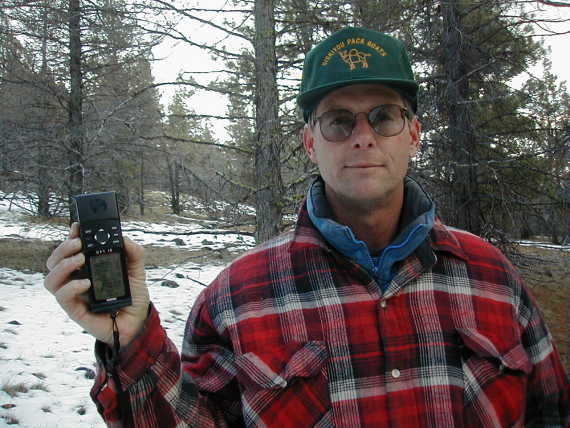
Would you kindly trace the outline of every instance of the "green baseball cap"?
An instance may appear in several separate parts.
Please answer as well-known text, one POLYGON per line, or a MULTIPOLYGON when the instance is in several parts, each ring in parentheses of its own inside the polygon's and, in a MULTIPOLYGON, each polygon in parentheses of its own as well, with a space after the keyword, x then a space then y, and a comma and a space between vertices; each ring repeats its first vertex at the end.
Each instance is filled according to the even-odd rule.
POLYGON ((302 110, 305 123, 324 96, 331 91, 340 87, 355 84, 379 83, 397 91, 411 103, 413 110, 417 111, 417 101, 418 83, 415 81, 406 49, 400 41, 386 34, 365 28, 349 27, 334 33, 309 51, 305 58, 301 86, 297 101, 302 110))

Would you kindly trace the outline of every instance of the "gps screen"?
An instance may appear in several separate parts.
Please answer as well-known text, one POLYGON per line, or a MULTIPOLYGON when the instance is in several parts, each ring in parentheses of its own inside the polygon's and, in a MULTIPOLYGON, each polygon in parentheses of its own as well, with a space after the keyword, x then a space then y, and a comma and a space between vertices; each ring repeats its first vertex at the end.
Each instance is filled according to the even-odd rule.
POLYGON ((91 274, 92 278, 94 295, 96 300, 107 300, 124 296, 125 294, 123 282, 123 277, 122 266, 120 256, 120 252, 100 255, 90 257, 91 274))

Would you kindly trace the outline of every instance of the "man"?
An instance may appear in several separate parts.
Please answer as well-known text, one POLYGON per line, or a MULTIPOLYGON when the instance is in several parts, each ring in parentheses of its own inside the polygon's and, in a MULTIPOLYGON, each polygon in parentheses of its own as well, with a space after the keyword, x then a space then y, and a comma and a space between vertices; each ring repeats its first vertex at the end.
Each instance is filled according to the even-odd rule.
POLYGON ((117 368, 120 384, 110 377, 113 336, 109 318, 88 313, 79 296, 89 288, 89 281, 68 281, 69 274, 84 263, 74 224, 69 239, 50 255, 45 284, 72 318, 97 338, 96 352, 100 367, 92 395, 109 426, 280 427, 432 427, 569 426, 569 384, 556 349, 531 296, 513 267, 497 249, 471 234, 446 227, 435 218, 433 202, 414 181, 406 177, 409 160, 418 150, 421 126, 415 114, 417 89, 404 45, 389 36, 361 28, 349 28, 336 33, 307 53, 299 101, 306 123, 303 140, 309 158, 318 165, 320 176, 310 187, 295 228, 238 258, 198 297, 189 317, 181 355, 166 335, 157 312, 147 298, 141 248, 127 240, 134 305, 121 311, 116 319, 121 342, 120 363, 117 368), (119 406, 118 386, 125 390, 126 400, 119 406))

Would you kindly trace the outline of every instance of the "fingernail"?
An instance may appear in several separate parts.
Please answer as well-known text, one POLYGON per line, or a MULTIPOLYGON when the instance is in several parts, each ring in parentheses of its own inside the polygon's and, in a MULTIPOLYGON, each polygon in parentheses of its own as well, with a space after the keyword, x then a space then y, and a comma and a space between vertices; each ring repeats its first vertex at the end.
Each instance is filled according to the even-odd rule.
POLYGON ((68 236, 70 237, 76 234, 76 232, 75 230, 77 226, 77 222, 73 222, 70 227, 69 231, 69 235, 68 236))

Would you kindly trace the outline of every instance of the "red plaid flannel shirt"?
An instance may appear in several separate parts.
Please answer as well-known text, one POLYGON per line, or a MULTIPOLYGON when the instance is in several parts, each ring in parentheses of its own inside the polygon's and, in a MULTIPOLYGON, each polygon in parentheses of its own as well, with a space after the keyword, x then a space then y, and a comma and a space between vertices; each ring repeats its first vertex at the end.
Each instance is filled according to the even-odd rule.
MULTIPOLYGON (((398 271, 384 294, 364 270, 338 254, 324 242, 302 209, 296 230, 285 234, 249 252, 230 265, 198 298, 189 317, 181 357, 162 329, 156 309, 152 309, 143 334, 123 352, 120 373, 123 387, 127 389, 136 427, 347 427, 443 427, 570 426, 570 386, 554 344, 534 301, 509 262, 499 251, 475 236, 435 223, 426 254, 418 251, 398 265, 398 271)), ((99 371, 92 395, 109 426, 123 426, 117 419, 117 396, 104 368, 99 371)))

